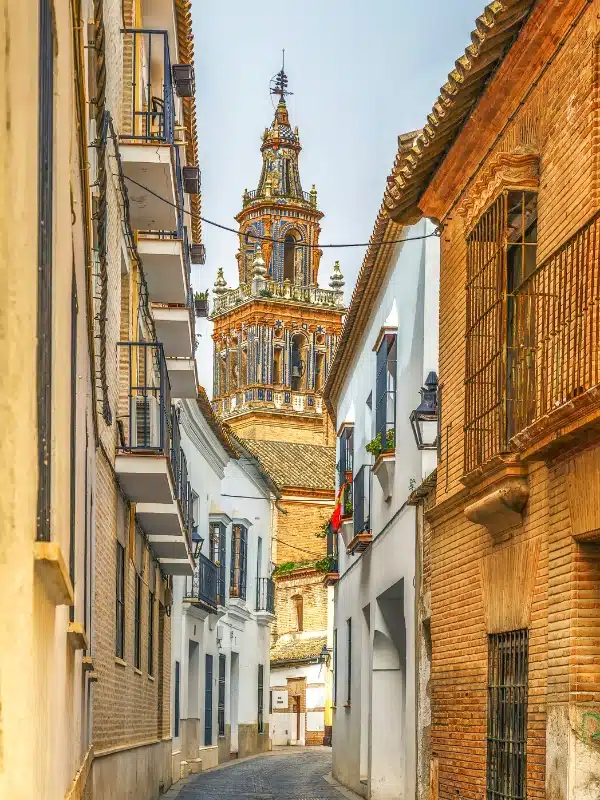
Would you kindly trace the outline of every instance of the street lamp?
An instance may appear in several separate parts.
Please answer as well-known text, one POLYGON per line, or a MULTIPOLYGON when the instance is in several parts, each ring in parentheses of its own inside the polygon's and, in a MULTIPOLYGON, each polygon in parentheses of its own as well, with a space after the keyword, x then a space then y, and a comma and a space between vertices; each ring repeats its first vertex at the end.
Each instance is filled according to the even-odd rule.
POLYGON ((196 561, 200 554, 204 540, 204 538, 200 536, 197 524, 192 529, 192 542, 194 546, 193 556, 196 561))
POLYGON ((428 375, 424 386, 420 389, 421 403, 410 415, 410 421, 418 450, 435 450, 437 446, 437 431, 438 409, 437 401, 438 387, 438 381, 437 374, 433 371, 428 375))

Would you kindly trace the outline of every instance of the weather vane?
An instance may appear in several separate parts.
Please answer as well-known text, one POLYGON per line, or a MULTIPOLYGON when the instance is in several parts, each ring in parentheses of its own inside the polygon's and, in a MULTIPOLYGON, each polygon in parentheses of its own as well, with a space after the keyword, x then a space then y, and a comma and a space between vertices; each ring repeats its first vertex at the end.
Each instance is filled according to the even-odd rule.
POLYGON ((271 81, 270 94, 279 95, 281 100, 283 100, 285 96, 293 94, 293 93, 287 90, 288 80, 287 76, 284 71, 285 67, 285 48, 282 51, 282 67, 279 73, 274 76, 271 81))

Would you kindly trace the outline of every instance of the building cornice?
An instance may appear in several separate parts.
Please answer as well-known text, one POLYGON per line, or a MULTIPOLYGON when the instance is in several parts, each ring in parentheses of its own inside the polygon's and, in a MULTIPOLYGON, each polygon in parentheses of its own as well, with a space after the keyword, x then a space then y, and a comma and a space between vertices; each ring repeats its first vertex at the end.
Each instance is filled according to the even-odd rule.
POLYGON ((192 443, 205 460, 219 477, 223 478, 225 468, 230 458, 229 454, 224 448, 222 443, 212 430, 195 400, 182 400, 181 426, 192 443))

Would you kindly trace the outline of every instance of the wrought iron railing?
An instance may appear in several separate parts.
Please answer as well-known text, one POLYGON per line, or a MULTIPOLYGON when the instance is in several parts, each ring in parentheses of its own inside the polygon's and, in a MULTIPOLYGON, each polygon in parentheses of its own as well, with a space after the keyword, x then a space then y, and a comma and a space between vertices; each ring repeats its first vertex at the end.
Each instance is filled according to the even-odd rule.
POLYGON ((272 614, 275 614, 275 584, 272 578, 257 578, 256 599, 256 611, 265 611, 272 614))
POLYGON ((125 81, 124 100, 126 119, 125 130, 121 135, 121 139, 133 139, 155 142, 174 143, 175 113, 171 66, 167 31, 161 30, 139 29, 131 28, 122 30, 123 44, 125 81), (129 82, 129 95, 126 89, 129 82))
POLYGON ((354 478, 353 498, 354 520, 354 535, 361 533, 370 531, 370 488, 371 470, 369 465, 363 465, 357 472, 354 478))
POLYGON ((193 576, 186 578, 186 589, 185 594, 186 600, 196 602, 201 602, 213 607, 216 611, 217 603, 217 566, 209 559, 204 555, 200 553, 193 576))
POLYGON ((152 452, 167 455, 172 453, 173 422, 171 413, 170 384, 162 344, 157 342, 140 342, 118 342, 119 362, 127 377, 127 401, 119 420, 120 442, 120 449, 127 452, 138 451, 152 452))

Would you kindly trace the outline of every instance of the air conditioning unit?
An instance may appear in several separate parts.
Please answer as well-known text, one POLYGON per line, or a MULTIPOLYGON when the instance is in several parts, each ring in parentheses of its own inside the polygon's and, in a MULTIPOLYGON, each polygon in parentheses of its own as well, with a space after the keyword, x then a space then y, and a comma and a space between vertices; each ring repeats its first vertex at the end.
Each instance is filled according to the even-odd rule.
POLYGON ((182 174, 184 189, 186 193, 195 195, 200 194, 200 183, 201 185, 200 170, 198 166, 184 166, 182 169, 182 174))
POLYGON ((197 264, 204 265, 206 260, 206 252, 204 244, 193 243, 190 248, 191 260, 192 264, 197 264))
POLYGON ((131 431, 132 447, 139 449, 158 449, 162 447, 160 425, 160 403, 158 398, 152 395, 144 396, 133 397, 132 408, 131 431))
POLYGON ((172 73, 176 94, 180 97, 192 97, 195 92, 195 79, 193 66, 190 64, 174 64, 172 67, 172 73))

